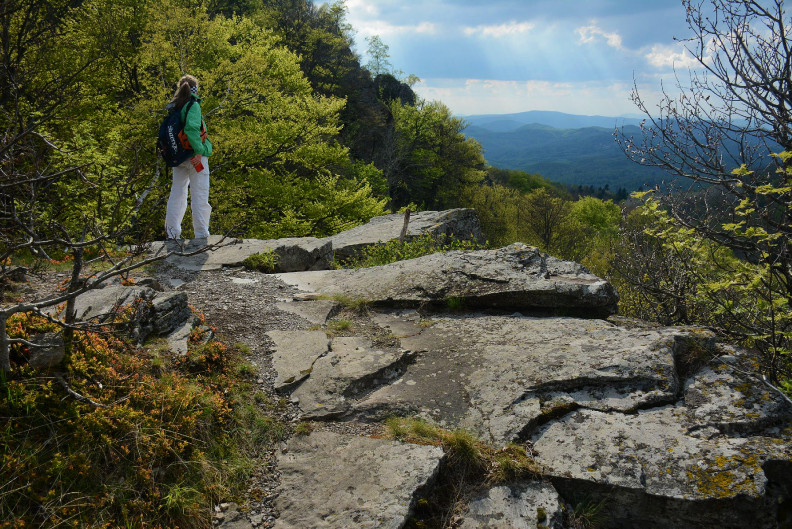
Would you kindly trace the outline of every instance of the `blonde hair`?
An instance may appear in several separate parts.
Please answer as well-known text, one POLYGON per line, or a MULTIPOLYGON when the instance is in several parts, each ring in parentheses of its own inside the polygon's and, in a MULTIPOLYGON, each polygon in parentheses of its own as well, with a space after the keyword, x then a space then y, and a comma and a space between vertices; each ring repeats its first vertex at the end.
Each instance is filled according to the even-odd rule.
POLYGON ((191 87, 198 87, 198 81, 194 76, 186 74, 179 81, 177 90, 175 92, 171 102, 175 104, 177 108, 180 108, 190 100, 191 94, 191 87))

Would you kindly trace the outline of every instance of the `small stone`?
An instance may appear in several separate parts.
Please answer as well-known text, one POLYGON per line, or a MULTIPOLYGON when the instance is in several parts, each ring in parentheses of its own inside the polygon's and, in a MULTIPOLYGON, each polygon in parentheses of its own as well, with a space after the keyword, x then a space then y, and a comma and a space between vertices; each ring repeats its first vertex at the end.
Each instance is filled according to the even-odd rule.
POLYGON ((221 503, 219 506, 221 511, 227 511, 230 505, 229 503, 221 503))

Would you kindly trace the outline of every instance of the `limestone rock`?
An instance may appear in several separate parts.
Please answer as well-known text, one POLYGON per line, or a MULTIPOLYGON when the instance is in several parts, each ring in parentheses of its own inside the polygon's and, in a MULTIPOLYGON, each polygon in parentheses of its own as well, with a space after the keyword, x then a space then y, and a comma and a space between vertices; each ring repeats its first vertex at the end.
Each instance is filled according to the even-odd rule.
POLYGON ((400 443, 386 440, 347 436, 328 432, 315 432, 307 437, 296 436, 290 440, 286 453, 279 454, 278 463, 281 476, 280 492, 275 504, 281 514, 275 525, 275 529, 346 529, 352 527, 362 529, 398 529, 404 526, 410 514, 415 491, 431 482, 437 473, 443 454, 441 448, 400 443))
MULTIPOLYGON (((240 239, 226 239, 216 235, 210 237, 205 244, 218 245, 218 247, 192 256, 172 255, 164 261, 179 269, 187 271, 202 271, 217 270, 223 267, 241 266, 243 261, 253 254, 272 251, 278 256, 277 272, 289 272, 309 270, 320 270, 329 268, 333 258, 331 241, 314 238, 286 238, 274 240, 240 239)), ((188 240, 180 250, 184 253, 188 253, 199 248, 192 242, 188 240)), ((164 242, 153 243, 152 253, 163 252, 164 242)))
POLYGON ((529 482, 522 484, 516 484, 497 486, 486 490, 471 501, 459 529, 535 529, 540 526, 547 528, 556 528, 561 527, 563 516, 561 501, 552 485, 539 482, 529 482))
POLYGON ((315 325, 322 325, 326 324, 327 320, 337 312, 340 306, 338 302, 331 300, 309 300, 311 301, 287 302, 281 302, 277 304, 277 308, 281 310, 298 316, 315 325))
POLYGON ((183 324, 168 335, 167 340, 170 350, 175 354, 179 356, 183 356, 187 354, 188 350, 188 344, 189 338, 195 325, 198 321, 197 317, 187 319, 183 324))
POLYGON ((267 333, 274 343, 274 350, 272 359, 277 375, 275 383, 275 389, 280 391, 300 383, 311 374, 316 360, 328 353, 330 341, 324 332, 318 331, 271 331, 267 333))
MULTIPOLYGON (((426 233, 438 236, 447 236, 462 240, 474 240, 480 242, 484 242, 479 220, 475 210, 461 208, 443 211, 424 211, 412 213, 410 219, 406 236, 408 240, 426 233)), ((373 218, 367 224, 356 227, 325 239, 331 242, 337 259, 343 259, 356 255, 363 247, 379 243, 384 243, 399 237, 403 227, 404 216, 401 212, 373 218)))
POLYGON ((75 303, 75 311, 77 320, 104 322, 112 318, 118 311, 120 307, 131 305, 137 300, 147 302, 153 299, 156 294, 154 290, 148 287, 115 285, 87 291, 76 298, 75 303))
POLYGON ((401 338, 401 347, 417 352, 416 362, 408 366, 400 379, 375 391, 355 404, 355 414, 372 419, 381 419, 393 414, 419 414, 451 428, 464 426, 497 445, 506 443, 559 414, 578 407, 625 411, 677 400, 680 389, 675 369, 675 356, 687 339, 709 340, 709 335, 682 329, 627 329, 602 320, 553 317, 500 316, 481 314, 434 316, 425 322, 420 334, 401 338))
POLYGON ((141 342, 151 334, 163 336, 172 332, 183 325, 192 315, 188 305, 186 293, 170 292, 160 293, 149 287, 115 285, 89 291, 77 297, 75 301, 76 318, 81 321, 92 321, 98 323, 103 323, 110 320, 122 311, 127 311, 129 335, 141 342))
POLYGON ((38 346, 31 348, 31 354, 28 360, 29 364, 35 367, 43 369, 50 369, 55 367, 61 363, 65 355, 65 347, 62 333, 58 332, 50 332, 31 336, 29 341, 38 346))
POLYGON ((398 339, 419 335, 422 331, 420 324, 421 317, 416 310, 406 310, 404 311, 380 312, 375 312, 371 313, 371 320, 377 325, 398 339))
POLYGON ((520 244, 515 244, 498 250, 458 251, 434 254, 378 267, 347 270, 332 270, 308 273, 279 274, 279 278, 303 291, 368 300, 376 305, 415 307, 429 303, 445 305, 452 299, 462 306, 549 312, 572 312, 591 317, 606 317, 616 311, 617 296, 611 284, 591 274, 579 264, 560 260, 542 253, 535 248, 520 244))
POLYGON ((414 354, 406 350, 388 351, 373 349, 369 340, 357 337, 340 337, 332 340, 330 350, 327 354, 316 359, 308 377, 293 393, 293 399, 297 401, 306 418, 326 418, 340 415, 347 411, 352 403, 349 401, 399 377, 408 363, 414 358, 414 354))
POLYGON ((792 472, 768 473, 766 469, 774 467, 792 469, 792 447, 789 410, 781 397, 754 381, 749 390, 739 375, 716 363, 715 368, 706 369, 687 386, 684 403, 639 411, 631 415, 581 409, 545 426, 533 438, 539 461, 554 479, 554 484, 564 495, 595 494, 609 502, 610 524, 615 527, 654 526, 689 528, 720 527, 776 527, 779 506, 792 486, 792 472), (737 423, 743 432, 754 430, 752 435, 726 435, 737 423))

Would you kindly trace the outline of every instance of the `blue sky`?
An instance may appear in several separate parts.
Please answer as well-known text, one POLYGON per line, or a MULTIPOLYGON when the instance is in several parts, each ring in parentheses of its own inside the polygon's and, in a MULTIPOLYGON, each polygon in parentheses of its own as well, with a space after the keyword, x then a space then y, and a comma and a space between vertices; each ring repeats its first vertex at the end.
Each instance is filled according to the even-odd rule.
POLYGON ((518 112, 530 110, 552 110, 578 114, 616 116, 638 112, 628 97, 634 81, 648 101, 658 100, 661 79, 667 88, 674 86, 674 68, 685 73, 694 63, 674 37, 683 38, 690 36, 681 0, 346 0, 349 21, 355 30, 356 48, 366 63, 367 38, 377 34, 388 47, 393 69, 422 78, 415 90, 425 99, 443 101, 457 115, 518 112))

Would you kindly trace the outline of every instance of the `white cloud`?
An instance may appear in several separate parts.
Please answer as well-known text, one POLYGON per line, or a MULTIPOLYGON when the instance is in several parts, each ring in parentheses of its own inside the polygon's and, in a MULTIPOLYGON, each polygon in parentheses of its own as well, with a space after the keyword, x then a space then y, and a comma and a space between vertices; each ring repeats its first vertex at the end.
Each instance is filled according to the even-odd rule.
POLYGON ((481 25, 473 27, 468 26, 464 28, 464 33, 469 36, 475 35, 479 35, 487 37, 501 37, 519 34, 529 33, 535 28, 535 24, 528 22, 520 22, 512 21, 498 25, 481 25))
MULTIPOLYGON (((456 115, 491 114, 511 113, 529 110, 549 110, 574 114, 614 116, 637 112, 636 108, 628 97, 633 87, 632 82, 574 82, 526 81, 506 81, 483 79, 425 79, 415 87, 416 92, 425 99, 443 101, 456 115)), ((642 95, 650 105, 660 97, 656 85, 639 87, 642 95)))
POLYGON ((579 36, 579 42, 588 44, 596 42, 600 38, 604 38, 608 45, 619 50, 623 50, 622 37, 618 33, 612 32, 607 32, 595 24, 592 25, 580 27, 576 29, 576 32, 579 36))
POLYGON ((659 69, 680 68, 685 69, 698 67, 699 63, 690 53, 681 46, 653 45, 650 52, 644 55, 650 65, 659 69))
POLYGON ((423 22, 417 25, 394 25, 384 21, 378 20, 368 20, 355 25, 355 27, 360 35, 367 36, 377 35, 382 36, 393 36, 407 34, 415 34, 432 35, 437 33, 437 26, 433 23, 427 22, 423 22))
POLYGON ((369 17, 375 17, 379 16, 379 11, 374 3, 367 0, 346 0, 345 3, 349 13, 357 18, 362 16, 369 17))

